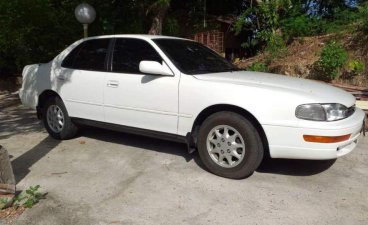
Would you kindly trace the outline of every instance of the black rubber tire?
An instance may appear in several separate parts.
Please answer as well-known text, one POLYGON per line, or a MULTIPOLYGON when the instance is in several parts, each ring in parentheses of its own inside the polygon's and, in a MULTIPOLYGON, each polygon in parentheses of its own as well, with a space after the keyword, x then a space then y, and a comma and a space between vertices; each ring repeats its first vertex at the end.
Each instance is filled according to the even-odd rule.
POLYGON ((52 97, 47 100, 47 101, 43 108, 43 114, 42 112, 43 117, 42 119, 45 127, 48 132, 53 138, 61 140, 66 140, 75 137, 78 131, 78 127, 74 124, 69 116, 69 115, 63 102, 59 97, 52 97), (57 133, 52 130, 49 126, 47 122, 47 112, 48 108, 52 105, 57 105, 62 111, 64 115, 64 125, 62 131, 57 133))
POLYGON ((240 179, 248 177, 253 174, 260 164, 263 158, 264 152, 263 144, 260 136, 254 125, 248 120, 242 116, 236 113, 223 111, 213 114, 204 121, 199 130, 198 141, 198 149, 200 157, 203 163, 208 170, 210 172, 219 176, 234 179, 240 179), (211 158, 207 150, 206 140, 209 132, 218 125, 228 125, 236 129, 240 133, 244 140, 245 148, 245 155, 243 161, 238 165, 232 168, 228 168, 222 167, 214 162, 211 158))

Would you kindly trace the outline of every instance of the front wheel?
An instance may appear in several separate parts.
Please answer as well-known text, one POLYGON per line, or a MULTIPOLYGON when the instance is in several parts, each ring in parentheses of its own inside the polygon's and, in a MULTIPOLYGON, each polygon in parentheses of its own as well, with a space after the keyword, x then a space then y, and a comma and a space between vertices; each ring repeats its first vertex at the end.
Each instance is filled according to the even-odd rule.
POLYGON ((231 112, 219 112, 212 115, 206 119, 200 128, 198 139, 198 148, 200 157, 205 166, 210 172, 223 177, 235 179, 239 179, 247 177, 253 174, 261 162, 264 154, 263 145, 259 133, 252 123, 241 115, 231 112))
POLYGON ((43 109, 43 122, 45 127, 48 132, 53 138, 63 140, 73 138, 76 134, 78 129, 76 125, 72 122, 70 118, 63 102, 59 97, 55 97, 48 99, 43 109))

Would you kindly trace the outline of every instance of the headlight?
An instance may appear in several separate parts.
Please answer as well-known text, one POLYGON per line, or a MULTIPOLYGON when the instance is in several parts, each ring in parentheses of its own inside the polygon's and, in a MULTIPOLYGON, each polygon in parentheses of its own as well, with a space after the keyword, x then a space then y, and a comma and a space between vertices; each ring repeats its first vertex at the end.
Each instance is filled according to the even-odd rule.
POLYGON ((333 121, 340 120, 346 118, 351 115, 354 111, 355 107, 348 108, 345 106, 341 104, 334 103, 332 104, 310 104, 300 105, 296 108, 296 112, 295 113, 297 118, 308 120, 321 121, 333 121))

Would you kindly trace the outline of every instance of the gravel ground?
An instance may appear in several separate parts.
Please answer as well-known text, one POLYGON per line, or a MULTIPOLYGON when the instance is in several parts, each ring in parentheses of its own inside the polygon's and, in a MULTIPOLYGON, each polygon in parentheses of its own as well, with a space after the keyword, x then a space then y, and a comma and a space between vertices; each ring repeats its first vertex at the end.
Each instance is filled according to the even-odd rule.
POLYGON ((83 130, 78 138, 60 142, 49 137, 33 112, 20 105, 16 97, 11 95, 0 95, 0 144, 7 148, 12 158, 18 189, 23 190, 32 185, 41 185, 42 189, 48 192, 47 198, 31 209, 26 210, 13 224, 74 224, 192 224, 318 224, 368 224, 368 138, 361 137, 357 150, 346 156, 335 161, 266 160, 254 175, 245 180, 231 180, 215 176, 205 171, 197 155, 188 154, 185 145, 138 136, 92 128, 83 130))

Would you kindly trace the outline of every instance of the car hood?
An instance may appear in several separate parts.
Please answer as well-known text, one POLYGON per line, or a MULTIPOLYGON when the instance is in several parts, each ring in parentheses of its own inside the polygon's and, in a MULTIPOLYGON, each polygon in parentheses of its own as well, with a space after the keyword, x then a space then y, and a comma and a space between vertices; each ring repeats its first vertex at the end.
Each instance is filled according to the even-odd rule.
POLYGON ((236 85, 242 85, 263 88, 277 89, 290 92, 290 94, 300 94, 314 100, 317 103, 339 103, 349 107, 355 104, 355 97, 343 90, 321 82, 299 78, 292 77, 267 73, 244 71, 236 71, 232 72, 217 73, 194 75, 194 77, 200 80, 219 82, 228 83, 232 83, 236 85))

